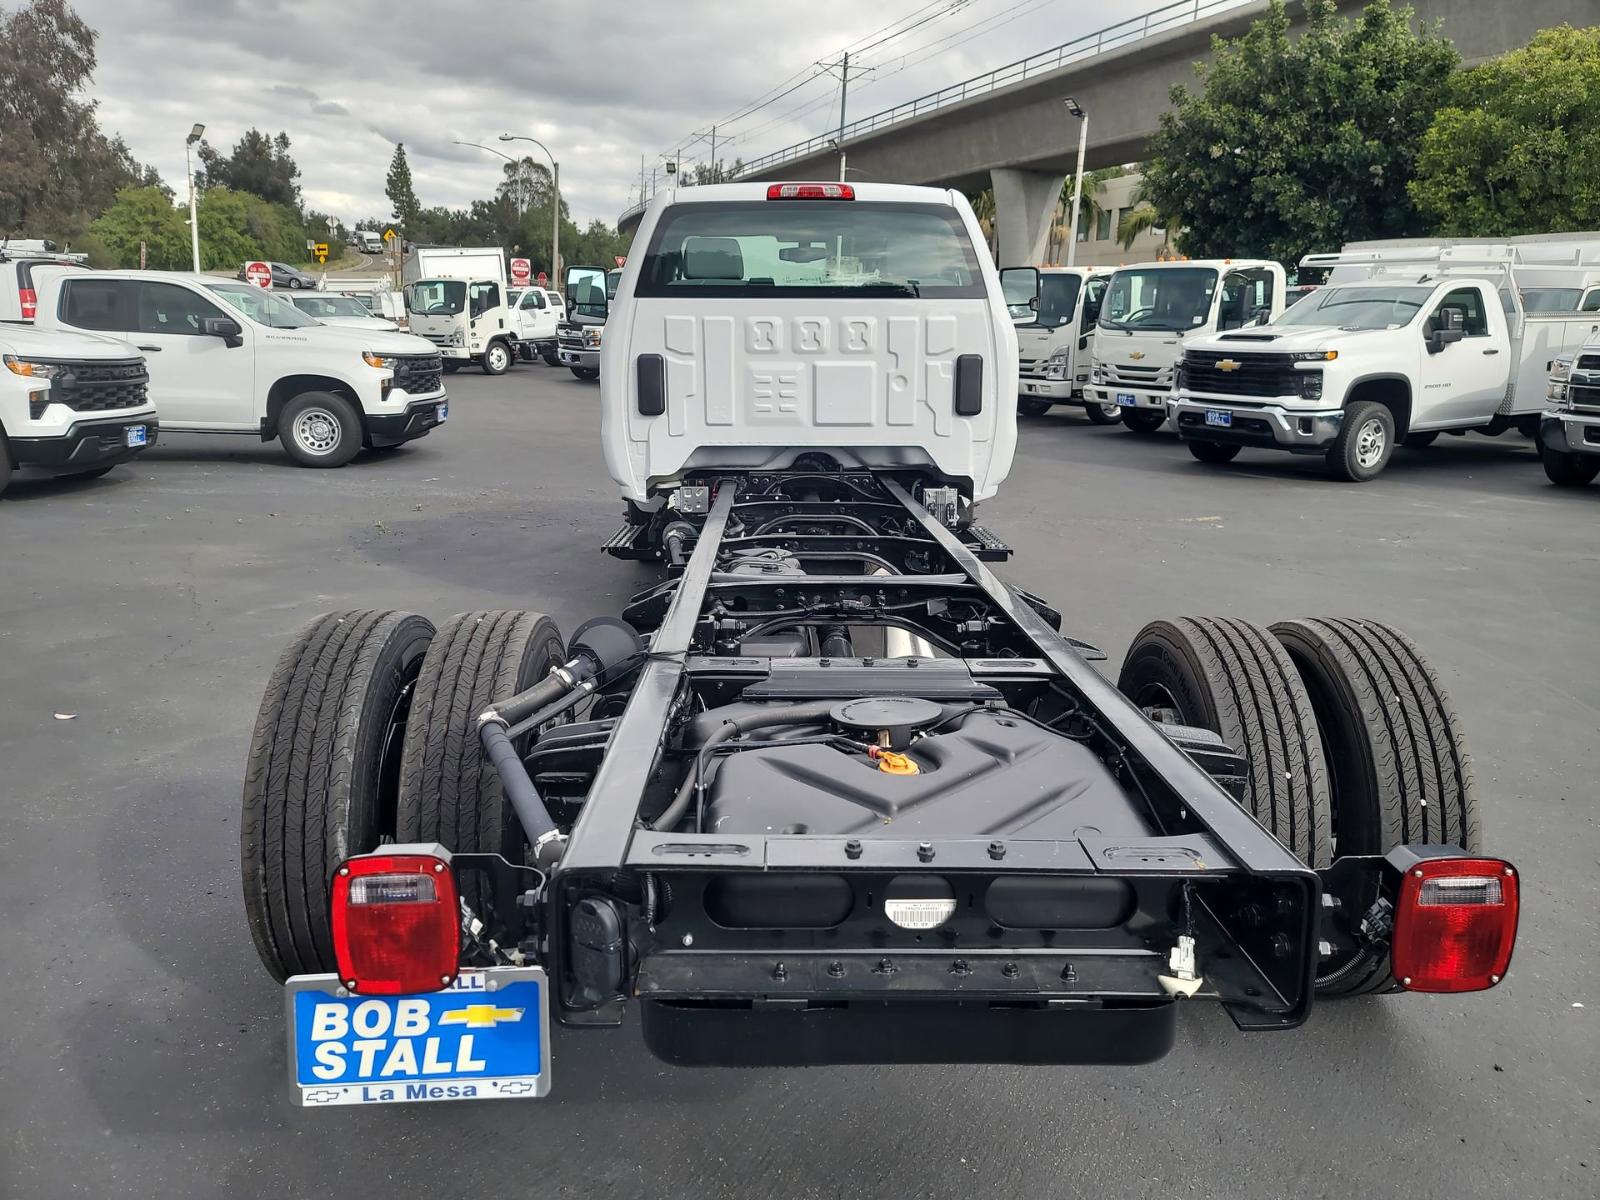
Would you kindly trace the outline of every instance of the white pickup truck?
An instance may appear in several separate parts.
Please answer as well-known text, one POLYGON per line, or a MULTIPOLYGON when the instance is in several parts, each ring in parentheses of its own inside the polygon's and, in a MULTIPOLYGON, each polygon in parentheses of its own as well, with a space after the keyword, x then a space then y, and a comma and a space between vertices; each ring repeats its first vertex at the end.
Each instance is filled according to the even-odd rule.
POLYGON ((1514 428, 1534 437, 1545 402, 1550 361, 1584 341, 1598 321, 1594 314, 1523 312, 1513 274, 1493 272, 1480 261, 1471 266, 1447 249, 1430 269, 1384 266, 1368 279, 1322 286, 1268 326, 1189 341, 1186 347, 1173 408, 1174 426, 1198 460, 1228 463, 1247 445, 1324 456, 1331 474, 1349 481, 1367 481, 1385 469, 1398 442, 1420 449, 1444 432, 1500 434, 1514 428))
POLYGON ((1101 304, 1093 345, 1091 380, 1084 392, 1087 402, 1119 405, 1125 425, 1137 432, 1152 433, 1167 420, 1176 366, 1186 345, 1197 338, 1268 321, 1284 311, 1287 282, 1283 267, 1274 261, 1242 260, 1180 260, 1135 264, 1116 269, 1101 304))
POLYGON ((396 332, 337 328, 320 324, 282 298, 248 284, 209 276, 157 272, 117 271, 61 275, 43 282, 36 321, 38 329, 109 334, 131 341, 146 358, 150 396, 159 409, 163 432, 251 434, 265 441, 278 438, 293 459, 305 466, 332 467, 346 463, 363 448, 390 448, 426 434, 448 417, 439 353, 423 339, 396 332))
POLYGON ((1016 328, 1019 345, 1019 414, 1042 417, 1055 404, 1081 404, 1094 424, 1115 424, 1122 416, 1116 403, 1088 403, 1084 396, 1091 369, 1091 339, 1110 273, 1091 267, 1008 267, 999 272, 1008 308, 1016 328))
POLYGON ((1541 460, 1548 478, 1558 486, 1577 487, 1591 483, 1600 473, 1600 330, 1596 330, 1588 341, 1574 352, 1558 356, 1552 363, 1547 395, 1554 407, 1541 415, 1538 437, 1541 460))
POLYGON ((30 470, 52 475, 96 477, 134 456, 158 439, 157 410, 147 394, 146 365, 137 348, 113 337, 42 330, 18 324, 0 323, 0 460, 0 493, 5 491, 16 469, 30 470))
POLYGON ((523 362, 530 362, 540 356, 550 366, 558 365, 557 350, 557 329, 565 315, 565 306, 558 293, 534 285, 508 291, 508 300, 519 354, 523 362))

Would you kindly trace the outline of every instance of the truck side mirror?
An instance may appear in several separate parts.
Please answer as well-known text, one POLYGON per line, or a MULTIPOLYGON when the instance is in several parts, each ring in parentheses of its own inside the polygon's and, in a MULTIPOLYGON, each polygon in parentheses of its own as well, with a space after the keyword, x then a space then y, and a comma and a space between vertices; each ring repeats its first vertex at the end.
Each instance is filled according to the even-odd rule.
POLYGON ((202 321, 201 329, 204 336, 221 338, 229 348, 235 348, 243 344, 242 328, 238 322, 228 317, 204 317, 202 321))
POLYGON ((1464 336, 1464 315, 1459 309, 1445 309, 1440 314, 1444 325, 1433 330, 1428 339, 1429 352, 1435 354, 1440 353, 1447 346, 1461 341, 1464 336))
POLYGON ((1252 324, 1258 326, 1263 326, 1269 323, 1271 314, 1268 306, 1259 306, 1252 314, 1252 324))
POLYGON ((1033 312, 1038 313, 1040 306, 1039 297, 1037 295, 1030 297, 1028 306, 1033 312))

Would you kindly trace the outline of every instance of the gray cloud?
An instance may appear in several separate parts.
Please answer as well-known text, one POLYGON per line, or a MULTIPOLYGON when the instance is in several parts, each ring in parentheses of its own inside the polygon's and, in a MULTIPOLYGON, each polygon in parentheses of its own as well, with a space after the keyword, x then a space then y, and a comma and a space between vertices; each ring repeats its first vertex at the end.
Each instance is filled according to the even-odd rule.
MULTIPOLYGON (((647 175, 663 154, 722 116, 732 115, 788 77, 924 5, 900 0, 889 11, 852 0, 670 0, 585 0, 564 5, 503 0, 346 1, 338 5, 260 0, 75 0, 80 14, 100 35, 95 86, 103 126, 122 134, 137 157, 155 165, 170 182, 183 178, 183 138, 193 121, 205 122, 210 143, 227 147, 249 126, 290 134, 307 203, 350 219, 387 213, 383 179, 396 141, 405 141, 422 203, 461 206, 493 190, 504 162, 456 140, 493 144, 501 131, 541 138, 562 162, 563 194, 579 219, 614 219, 637 193, 641 154, 647 175)), ((971 0, 966 7, 879 51, 880 72, 851 82, 851 116, 862 115, 1152 7, 1160 0, 1049 0, 1002 24, 1016 6, 1006 0, 971 0), (890 53, 949 34, 946 53, 901 72, 890 53), (992 27, 967 41, 961 33, 986 19, 992 27)), ((821 131, 837 118, 837 84, 820 78, 736 125, 721 155, 751 157, 821 131)))

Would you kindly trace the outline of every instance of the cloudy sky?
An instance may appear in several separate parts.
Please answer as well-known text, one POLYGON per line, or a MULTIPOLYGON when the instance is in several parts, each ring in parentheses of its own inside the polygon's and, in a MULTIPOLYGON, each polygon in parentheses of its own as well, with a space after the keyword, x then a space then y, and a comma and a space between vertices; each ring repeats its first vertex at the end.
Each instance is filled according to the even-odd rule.
POLYGON ((417 192, 424 205, 461 206, 493 191, 502 161, 454 140, 494 143, 499 132, 527 133, 542 140, 561 159, 563 195, 579 219, 613 219, 638 197, 640 155, 649 166, 720 119, 719 136, 736 139, 719 158, 750 158, 824 131, 838 119, 838 82, 831 77, 806 78, 848 46, 871 72, 851 78, 849 114, 854 119, 1163 5, 1158 0, 648 0, 194 0, 74 0, 80 15, 101 34, 95 88, 104 128, 121 133, 138 159, 154 164, 176 191, 183 187, 183 140, 194 121, 204 122, 210 143, 227 148, 250 126, 290 134, 307 204, 348 219, 389 215, 383 180, 396 140, 406 143, 417 192))

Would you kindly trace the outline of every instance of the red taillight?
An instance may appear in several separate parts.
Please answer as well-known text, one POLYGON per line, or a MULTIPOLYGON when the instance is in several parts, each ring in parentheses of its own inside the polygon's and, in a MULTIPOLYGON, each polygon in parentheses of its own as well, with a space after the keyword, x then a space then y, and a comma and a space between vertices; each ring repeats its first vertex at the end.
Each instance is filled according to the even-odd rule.
POLYGON ((856 197, 852 185, 840 183, 788 183, 770 185, 767 191, 767 200, 852 200, 856 197))
POLYGON ((371 854, 349 859, 334 876, 331 903, 332 935, 340 978, 353 993, 391 995, 435 991, 450 985, 458 973, 460 911, 456 884, 447 859, 433 854, 371 854))
POLYGON ((19 295, 22 319, 27 320, 35 319, 37 314, 37 295, 35 290, 31 288, 19 288, 19 295))
POLYGON ((1435 858, 1414 861, 1406 868, 1395 913, 1392 946, 1392 974, 1406 990, 1426 992, 1466 992, 1486 989, 1499 983, 1506 973, 1514 945, 1519 915, 1518 879, 1513 867, 1501 860, 1476 858, 1435 858))

